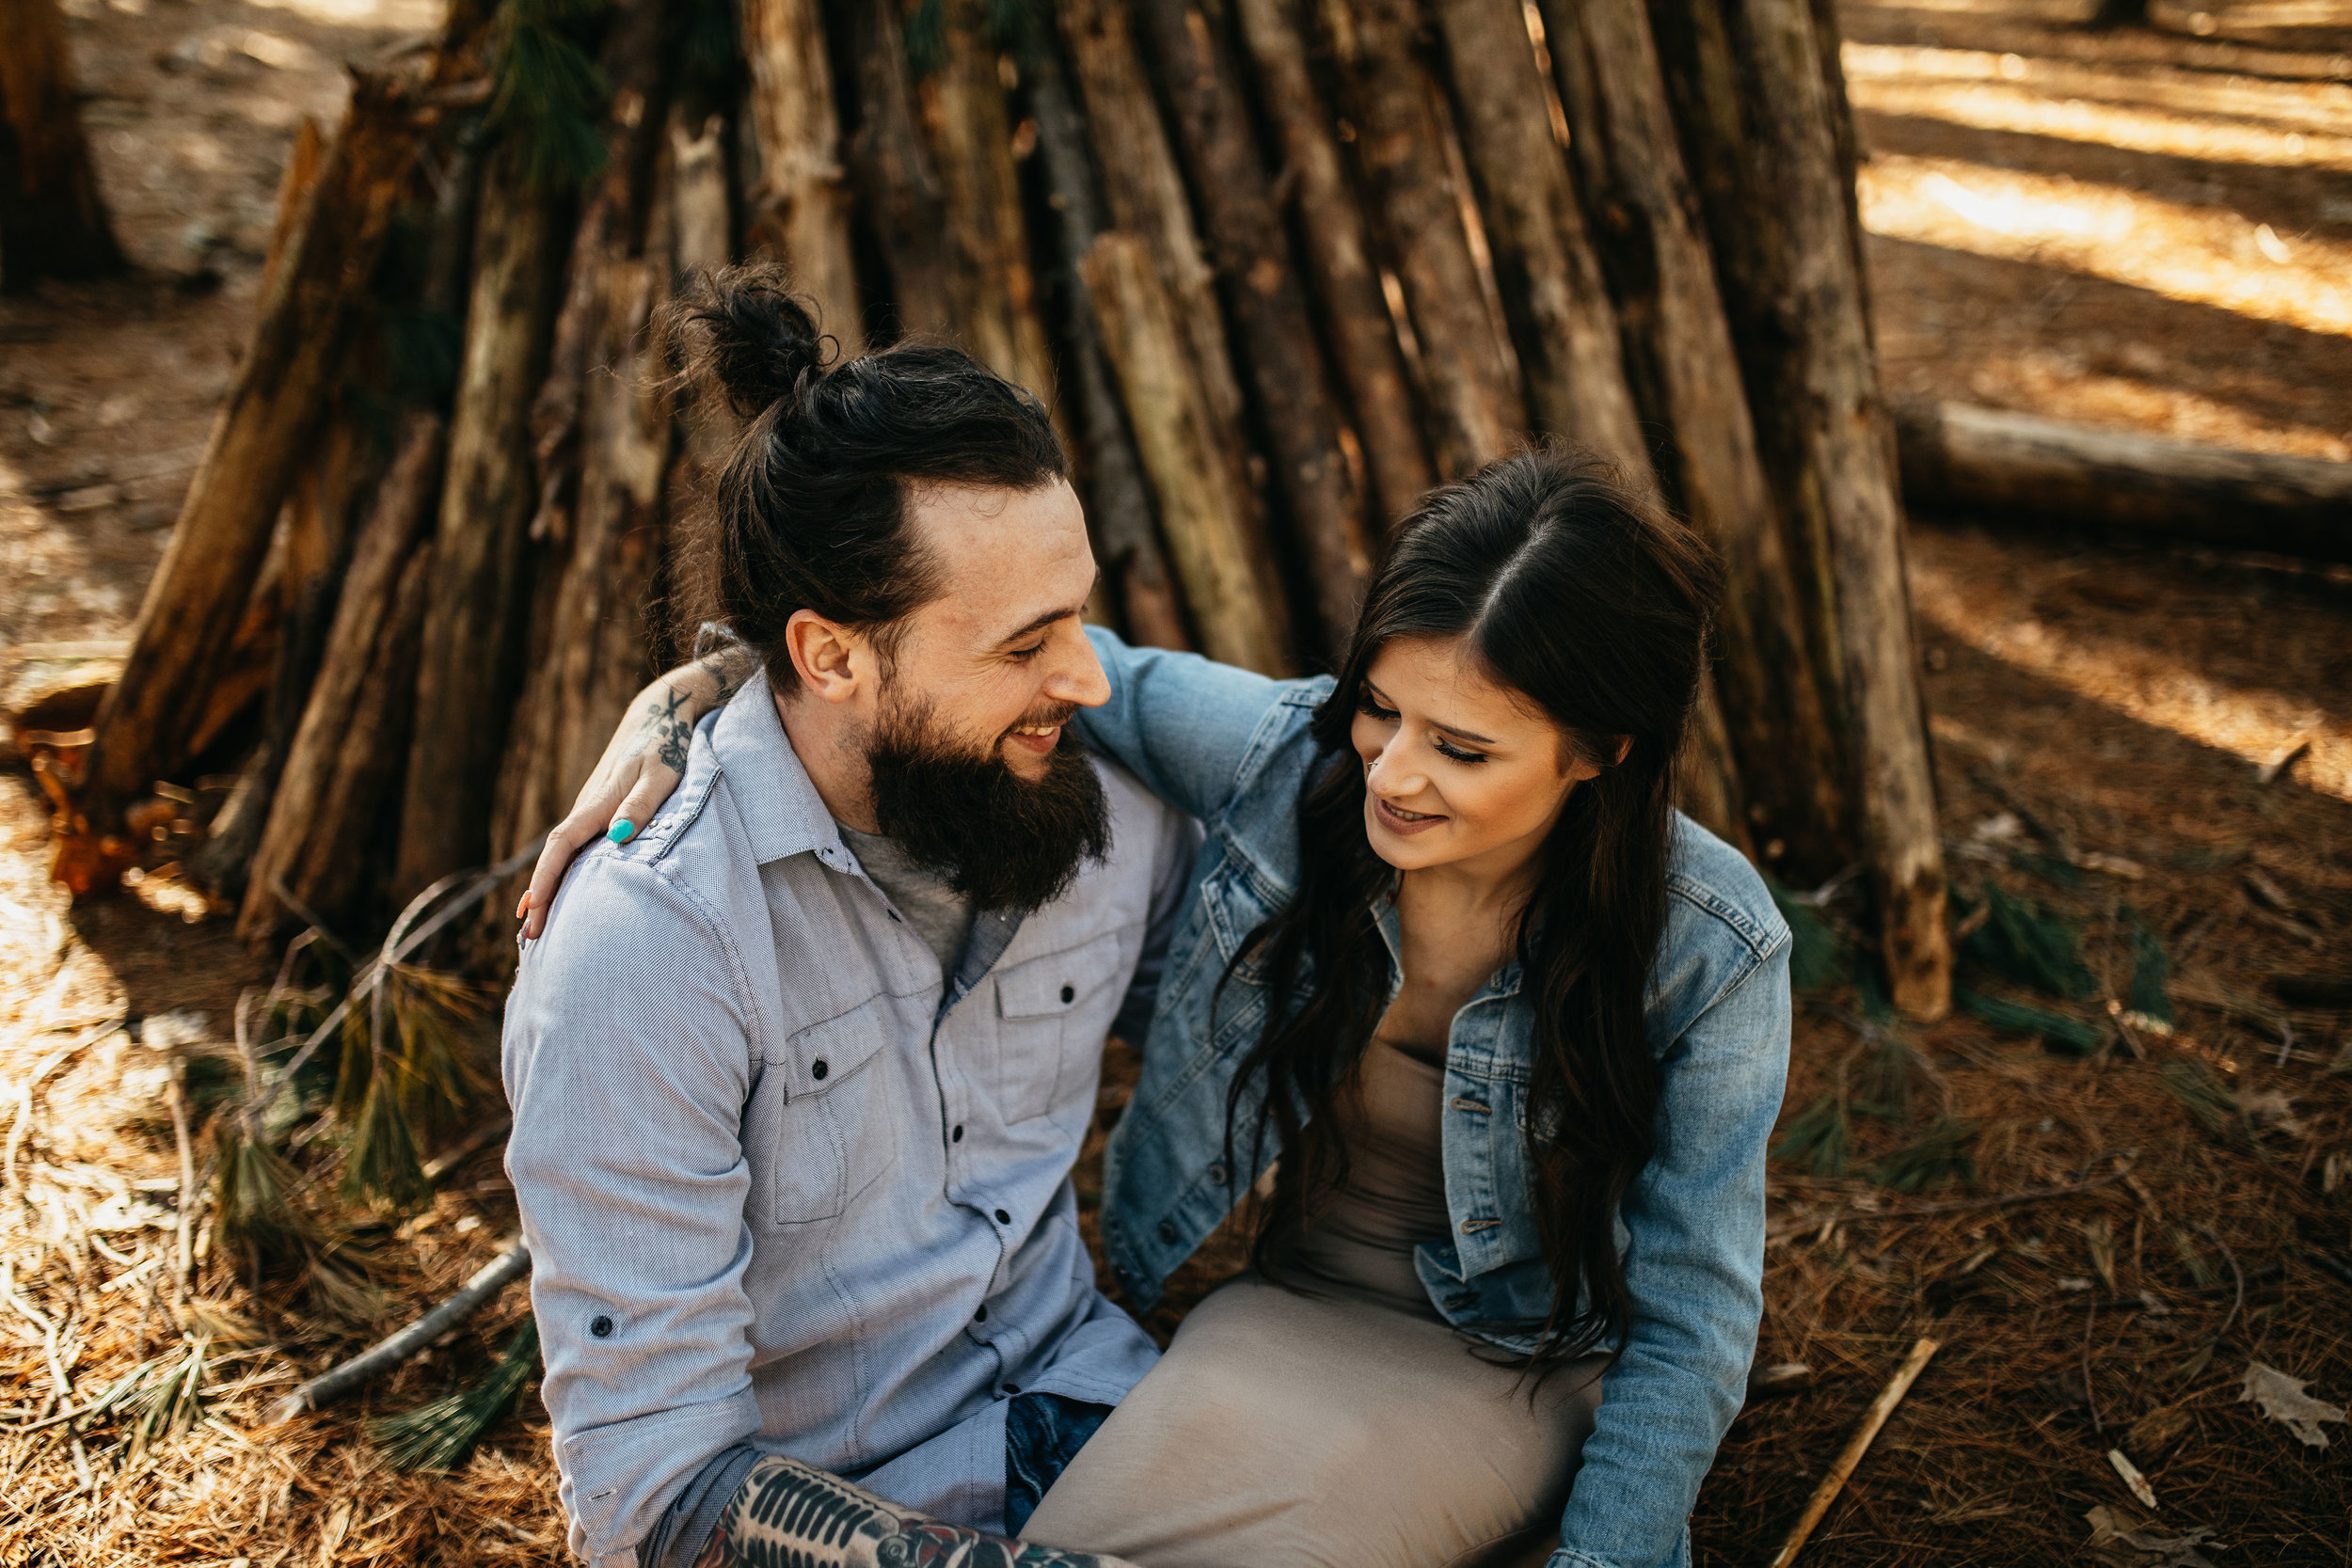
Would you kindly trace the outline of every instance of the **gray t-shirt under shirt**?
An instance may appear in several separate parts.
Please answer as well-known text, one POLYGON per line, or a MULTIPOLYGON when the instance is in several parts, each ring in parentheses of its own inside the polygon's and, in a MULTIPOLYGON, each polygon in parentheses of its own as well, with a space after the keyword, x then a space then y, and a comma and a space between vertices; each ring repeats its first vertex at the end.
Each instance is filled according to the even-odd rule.
POLYGON ((975 919, 974 900, 952 891, 943 874, 915 863, 893 839, 861 832, 836 822, 841 837, 895 908, 936 955, 944 974, 953 977, 975 919))

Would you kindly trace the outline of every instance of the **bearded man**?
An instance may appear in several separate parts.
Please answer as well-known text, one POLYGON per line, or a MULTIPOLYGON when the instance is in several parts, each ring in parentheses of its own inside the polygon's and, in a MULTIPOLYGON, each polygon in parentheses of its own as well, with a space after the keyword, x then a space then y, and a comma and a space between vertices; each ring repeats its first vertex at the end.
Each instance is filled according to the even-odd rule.
MULTIPOLYGON (((1038 402, 950 349, 907 345, 825 370, 815 324, 770 271, 736 269, 690 290, 675 320, 747 424, 718 482, 707 541, 717 602, 759 669, 691 734, 680 787, 655 817, 574 862, 551 909, 537 892, 504 1027, 504 1076, 515 1116, 507 1163, 522 1213, 572 1546, 596 1568, 681 1568, 698 1562, 1073 1563, 1098 1560, 1006 1541, 1088 1433, 1152 1364, 1152 1342, 1095 1289, 1069 1176, 1090 1120, 1105 1033, 1139 1037, 1199 831, 1121 771, 1078 751, 1063 724, 1109 690, 1079 619, 1096 573, 1058 440, 1038 402)), ((659 736, 678 705, 654 689, 645 723, 659 736)))

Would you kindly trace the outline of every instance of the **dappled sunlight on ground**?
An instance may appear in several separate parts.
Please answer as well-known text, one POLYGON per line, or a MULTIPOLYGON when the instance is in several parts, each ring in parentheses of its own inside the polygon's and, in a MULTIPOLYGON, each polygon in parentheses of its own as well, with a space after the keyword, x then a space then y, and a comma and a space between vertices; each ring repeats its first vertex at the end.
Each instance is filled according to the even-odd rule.
POLYGON ((2191 206, 2091 182, 2019 173, 1956 158, 1876 157, 1861 171, 1859 192, 1863 222, 1871 233, 2108 278, 2169 297, 2326 334, 2352 334, 2352 245, 2305 236, 2287 242, 2268 224, 2255 224, 2224 208, 2191 206))

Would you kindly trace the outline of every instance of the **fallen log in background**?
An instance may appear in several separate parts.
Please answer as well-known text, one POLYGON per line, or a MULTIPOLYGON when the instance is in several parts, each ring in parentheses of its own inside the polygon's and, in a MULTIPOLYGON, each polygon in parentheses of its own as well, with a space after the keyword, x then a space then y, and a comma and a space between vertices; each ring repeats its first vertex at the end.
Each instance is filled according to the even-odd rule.
POLYGON ((2241 550, 2267 551, 2334 562, 2352 562, 2352 464, 2281 454, 2253 452, 2057 420, 2032 415, 1947 403, 1899 407, 1896 415, 1904 497, 1920 509, 1966 510, 2127 531, 2241 550))

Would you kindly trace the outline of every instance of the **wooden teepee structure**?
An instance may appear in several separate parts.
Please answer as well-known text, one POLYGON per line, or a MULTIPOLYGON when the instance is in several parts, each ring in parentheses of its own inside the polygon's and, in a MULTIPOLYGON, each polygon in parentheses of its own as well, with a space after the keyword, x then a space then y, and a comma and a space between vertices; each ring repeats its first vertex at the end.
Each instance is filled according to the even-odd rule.
POLYGON ((1135 636, 1273 672, 1310 668, 1344 636, 1371 560, 1417 494, 1547 432, 1591 443, 1658 483, 1720 546, 1730 580, 1685 800, 1792 887, 1859 867, 1895 1001, 1931 1017, 1949 998, 1943 874, 1905 594, 1893 432, 1877 386, 1851 182, 1852 140, 1827 0, 458 0, 437 50, 358 82, 342 128, 288 172, 281 245, 255 337, 143 611, 133 653, 69 793, 60 875, 97 888, 133 856, 120 824, 156 784, 235 758, 242 782, 214 825, 206 866, 257 942, 304 921, 358 930, 442 874, 512 854, 557 816, 634 689, 667 657, 672 553, 711 438, 649 393, 644 325, 682 269, 763 249, 787 261, 847 355, 913 333, 951 340, 1047 398, 1073 451, 1107 578, 1101 612, 1135 636))

